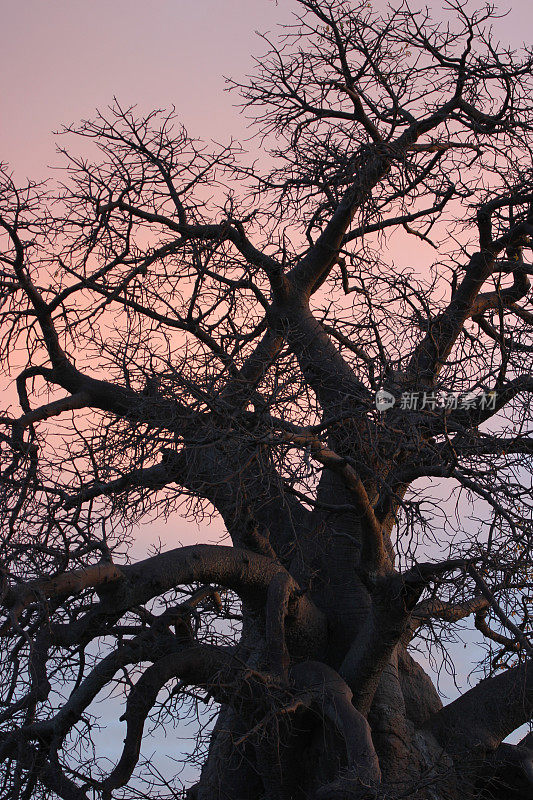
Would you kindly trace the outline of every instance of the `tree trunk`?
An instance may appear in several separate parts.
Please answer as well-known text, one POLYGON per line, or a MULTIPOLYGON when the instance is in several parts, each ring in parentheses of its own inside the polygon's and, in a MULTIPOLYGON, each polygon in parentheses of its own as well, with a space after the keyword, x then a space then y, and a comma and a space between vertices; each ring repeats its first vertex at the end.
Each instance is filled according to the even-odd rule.
MULTIPOLYGON (((248 740, 236 746, 236 742, 245 736, 249 724, 230 709, 223 706, 212 734, 209 755, 202 771, 201 781, 189 794, 199 800, 275 800, 308 800, 334 800, 374 796, 372 785, 367 793, 349 765, 345 742, 333 724, 325 724, 313 714, 296 716, 280 738, 278 749, 273 738, 281 733, 280 726, 274 731, 264 731, 262 740, 250 736, 248 740)), ((457 776, 452 759, 445 753, 431 733, 423 729, 423 724, 431 713, 441 707, 440 700, 429 678, 405 650, 394 653, 382 674, 368 718, 382 775, 381 796, 394 798, 403 795, 434 800, 451 800, 457 797, 457 776)))
MULTIPOLYGON (((440 741, 427 723, 443 706, 430 678, 406 650, 406 615, 397 613, 396 597, 378 599, 360 567, 362 530, 360 520, 350 517, 331 531, 317 514, 289 568, 301 584, 309 586, 313 601, 328 619, 328 639, 325 652, 317 652, 318 666, 313 662, 293 663, 288 675, 288 686, 302 691, 323 682, 322 707, 303 702, 292 707, 290 713, 281 710, 286 701, 274 697, 266 712, 264 703, 247 706, 237 697, 243 712, 223 705, 211 737, 209 753, 198 784, 189 791, 190 800, 358 800, 362 798, 412 798, 418 800, 473 800, 477 798, 500 800, 531 797, 530 783, 524 777, 527 759, 499 750, 475 757, 440 741), (332 701, 335 681, 347 691, 351 712, 332 701), (358 756, 369 746, 374 755, 364 760, 358 756), (309 673, 318 676, 316 682, 309 681, 309 673)), ((265 621, 245 607, 242 647, 250 669, 268 670, 269 657, 265 643, 265 621)), ((329 488, 324 481, 320 492, 326 499, 335 487, 338 503, 344 500, 338 486, 329 488)))
POLYGON ((531 751, 526 765, 516 754, 517 748, 503 745, 487 758, 467 764, 443 748, 423 723, 443 706, 430 678, 402 646, 397 648, 382 674, 368 718, 381 772, 381 784, 374 785, 351 768, 345 742, 334 724, 325 724, 313 714, 295 716, 290 724, 263 731, 259 737, 245 737, 249 724, 230 709, 222 707, 211 738, 210 750, 199 783, 189 791, 189 800, 345 800, 358 800, 362 798, 408 798, 422 800, 531 800, 533 794, 528 776, 531 766, 531 751))

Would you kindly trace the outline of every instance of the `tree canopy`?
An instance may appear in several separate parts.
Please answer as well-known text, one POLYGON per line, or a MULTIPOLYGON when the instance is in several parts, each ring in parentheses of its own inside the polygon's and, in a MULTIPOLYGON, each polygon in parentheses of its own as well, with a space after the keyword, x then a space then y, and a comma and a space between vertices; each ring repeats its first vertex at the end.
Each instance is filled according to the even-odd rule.
POLYGON ((136 772, 148 719, 171 724, 188 703, 215 703, 220 709, 198 783, 186 789, 191 800, 347 800, 365 798, 533 797, 533 746, 530 735, 514 748, 503 741, 531 718, 533 695, 531 648, 531 470, 532 322, 530 286, 533 221, 533 51, 516 52, 497 42, 497 12, 489 5, 474 10, 449 0, 446 24, 404 3, 384 14, 349 0, 299 0, 295 21, 264 41, 250 77, 229 83, 255 128, 260 157, 252 159, 238 143, 206 143, 188 135, 173 110, 143 114, 118 102, 64 131, 60 148, 65 166, 60 180, 19 185, 4 165, 0 185, 0 344, 5 375, 13 379, 18 398, 2 410, 0 436, 2 473, 0 565, 2 572, 0 751, 3 797, 75 800, 182 796, 154 770, 143 781, 136 772), (447 638, 470 615, 484 639, 483 680, 446 707, 412 653, 418 648, 444 664, 447 638), (178 512, 207 525, 217 515, 229 536, 227 543, 178 546, 132 564, 126 547, 136 525, 178 512), (124 694, 125 737, 121 759, 111 766, 91 746, 94 700, 117 685, 124 694), (417 256, 414 265, 398 265, 398 245, 417 256))

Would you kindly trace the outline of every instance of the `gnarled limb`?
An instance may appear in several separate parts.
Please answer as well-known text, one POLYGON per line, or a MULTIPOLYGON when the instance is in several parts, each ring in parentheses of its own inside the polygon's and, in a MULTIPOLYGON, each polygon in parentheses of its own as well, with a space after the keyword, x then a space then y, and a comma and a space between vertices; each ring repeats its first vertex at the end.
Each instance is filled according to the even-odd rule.
POLYGON ((355 706, 364 714, 368 714, 381 676, 400 642, 410 639, 410 631, 412 616, 417 601, 424 589, 436 578, 446 572, 465 567, 467 562, 463 559, 452 559, 434 563, 420 563, 401 574, 393 573, 378 579, 371 595, 372 603, 370 611, 360 628, 342 662, 339 672, 349 685, 353 692, 355 706))
POLYGON ((496 264, 496 257, 503 249, 515 247, 533 230, 531 212, 527 218, 527 222, 512 226, 505 235, 496 240, 492 239, 490 212, 487 208, 478 213, 481 250, 472 256, 466 270, 465 276, 456 290, 448 306, 437 319, 431 322, 428 334, 413 352, 409 370, 410 377, 422 385, 430 385, 438 374, 449 355, 466 319, 481 315, 485 309, 498 306, 503 294, 503 303, 507 300, 512 303, 524 296, 530 288, 530 283, 519 265, 514 273, 514 285, 509 289, 480 296, 481 287, 494 271, 496 264))
POLYGON ((533 648, 524 633, 504 612, 493 593, 486 583, 483 578, 476 570, 471 563, 467 569, 473 579, 477 589, 486 599, 503 626, 513 633, 516 640, 530 659, 533 655, 533 648))
POLYGON ((156 637, 151 632, 140 635, 122 645, 100 660, 79 685, 74 690, 67 701, 56 714, 48 719, 36 722, 26 730, 26 737, 45 741, 50 740, 61 741, 67 733, 81 718, 83 713, 119 670, 129 665, 143 661, 152 661, 165 654, 168 650, 175 651, 176 643, 175 638, 161 634, 156 637))
POLYGON ((500 674, 483 680, 476 686, 432 716, 426 726, 452 755, 460 759, 470 759, 475 752, 484 755, 494 750, 511 733, 530 719, 533 712, 533 661, 529 660, 500 674))
POLYGON ((475 595, 474 597, 460 602, 450 602, 437 599, 433 599, 423 600, 415 606, 412 616, 412 627, 414 630, 425 622, 435 618, 450 622, 457 622, 472 614, 484 611, 489 607, 489 601, 482 595, 475 595))
POLYGON ((520 643, 516 639, 512 639, 497 632, 491 629, 486 619, 487 611, 484 610, 476 612, 474 622, 476 629, 480 631, 485 637, 499 644, 503 645, 506 650, 516 651, 520 651, 520 643))
POLYGON ((489 759, 480 782, 481 789, 490 797, 503 798, 510 800, 532 800, 533 796, 533 745, 532 734, 528 733, 517 745, 502 743, 489 759))
POLYGON ((90 588, 98 590, 107 585, 119 582, 124 576, 120 568, 115 564, 108 562, 102 562, 94 565, 58 575, 53 578, 38 580, 25 584, 18 584, 8 589, 2 601, 3 606, 9 609, 10 622, 4 626, 3 633, 12 621, 17 621, 24 610, 33 602, 40 602, 52 599, 65 598, 79 593, 90 588))
POLYGON ((20 417, 15 419, 7 418, 0 418, 0 423, 10 425, 17 429, 21 430, 33 424, 38 421, 47 419, 67 411, 83 408, 90 404, 90 395, 83 391, 46 404, 38 408, 29 411, 20 417))
POLYGON ((127 732, 121 757, 117 765, 110 774, 102 783, 103 797, 109 797, 112 790, 126 784, 131 776, 139 757, 144 725, 148 714, 155 703, 160 689, 172 678, 179 677, 183 682, 191 685, 208 687, 211 692, 220 691, 221 671, 229 667, 231 663, 232 649, 202 645, 193 645, 179 652, 168 654, 148 668, 131 691, 128 699, 126 711, 123 717, 127 723, 127 732))
POLYGON ((382 526, 376 515, 364 485, 359 475, 347 460, 322 443, 317 437, 306 432, 298 432, 293 433, 283 432, 279 434, 283 439, 308 448, 311 455, 328 469, 339 475, 349 491, 354 504, 354 511, 360 515, 365 534, 363 542, 365 567, 370 571, 378 573, 391 566, 385 546, 383 530, 382 526))
MULTIPOLYGON (((260 606, 266 600, 271 582, 278 575, 284 576, 285 590, 292 600, 291 623, 286 630, 288 641, 294 645, 295 654, 321 651, 325 635, 325 618, 306 594, 302 593, 296 581, 272 558, 243 549, 213 545, 195 545, 166 552, 132 565, 118 567, 113 564, 99 565, 59 576, 51 580, 37 581, 32 584, 12 587, 4 601, 4 605, 10 612, 18 615, 36 598, 50 599, 65 598, 86 588, 96 587, 103 598, 87 616, 87 624, 94 626, 96 617, 116 616, 180 585, 187 585, 195 582, 219 584, 233 590, 253 606, 260 606)), ((83 622, 83 618, 75 623, 79 627, 83 622)))
MULTIPOLYGON (((346 754, 350 775, 360 786, 375 788, 381 782, 381 773, 369 726, 365 718, 352 704, 352 693, 349 687, 337 672, 326 665, 318 662, 308 661, 295 666, 291 671, 291 677, 297 687, 315 693, 319 711, 332 723, 342 736, 346 749, 346 754)), ((332 785, 319 791, 316 798, 329 796, 333 789, 332 785)))
POLYGON ((7 744, 4 735, 0 735, 0 762, 15 756, 22 768, 34 773, 34 777, 40 784, 63 800, 88 800, 87 789, 83 789, 73 780, 66 775, 57 759, 46 757, 38 747, 22 741, 17 744, 13 739, 7 744))

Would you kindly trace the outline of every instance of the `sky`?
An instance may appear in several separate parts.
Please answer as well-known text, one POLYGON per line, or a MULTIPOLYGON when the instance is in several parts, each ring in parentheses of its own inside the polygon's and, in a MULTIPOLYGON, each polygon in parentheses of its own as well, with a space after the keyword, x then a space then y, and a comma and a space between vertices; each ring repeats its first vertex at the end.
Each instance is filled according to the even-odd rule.
POLYGON ((251 50, 257 50, 255 31, 271 29, 278 20, 288 20, 291 1, 277 7, 273 0, 149 0, 25 0, 19 3, 3 0, 1 4, 4 33, 0 58, 0 93, 2 108, 2 122, 0 136, 2 159, 10 162, 18 175, 43 176, 45 165, 54 162, 54 142, 50 132, 63 124, 92 115, 96 107, 106 107, 116 95, 123 104, 137 103, 144 110, 175 105, 180 116, 192 134, 210 138, 226 138, 231 134, 245 134, 244 127, 232 105, 236 100, 224 93, 224 75, 243 75, 251 65, 251 50))
MULTIPOLYGON (((137 103, 141 112, 175 105, 179 116, 192 135, 224 141, 230 137, 245 138, 247 129, 235 106, 238 97, 224 92, 224 76, 243 77, 252 67, 251 53, 260 54, 264 48, 254 32, 272 30, 277 22, 288 22, 295 0, 178 0, 0 0, 3 32, 0 54, 0 160, 9 162, 19 182, 26 177, 41 179, 50 174, 49 166, 58 163, 52 131, 93 114, 95 109, 107 107, 115 95, 123 105, 137 103)), ((515 0, 507 17, 498 22, 497 31, 501 39, 519 47, 533 28, 533 5, 530 0, 515 0)), ((180 521, 169 522, 182 540, 216 538, 180 521)), ((151 528, 140 532, 135 553, 141 555, 149 541, 165 535, 165 528, 151 528)), ((383 8, 386 3, 376 0, 374 8, 383 8)), ((413 0, 414 9, 424 5, 413 0)), ((511 3, 499 5, 505 11, 511 3)))
MULTIPOLYGON (((236 107, 238 96, 225 91, 225 76, 240 78, 252 69, 252 54, 259 55, 266 49, 256 32, 274 31, 277 23, 289 23, 296 0, 89 0, 0 0, 4 36, 0 53, 0 161, 9 162, 19 183, 28 177, 40 180, 55 173, 49 168, 62 162, 55 149, 57 139, 52 132, 67 124, 92 116, 96 108, 104 109, 116 96, 122 105, 137 104, 141 113, 174 105, 180 118, 193 136, 225 142, 232 136, 243 141, 249 134, 246 123, 236 107)), ((515 46, 520 46, 533 29, 533 3, 529 0, 515 0, 506 17, 498 21, 497 36, 515 46)), ((141 552, 164 531, 158 527, 140 532, 137 551, 141 552)), ((403 237, 404 244, 393 255, 401 259, 408 246, 410 259, 413 251, 412 237, 403 237)), ((199 532, 182 524, 184 537, 197 538, 199 532)), ((374 9, 385 9, 386 0, 373 0, 374 9)), ((433 2, 435 16, 442 13, 440 0, 433 2)), ((501 0, 501 11, 509 10, 509 0, 501 0)), ((413 0, 412 8, 422 8, 426 3, 413 0)))
MULTIPOLYGON (((296 3, 292 0, 195 0, 0 0, 3 32, 0 59, 0 159, 11 164, 17 177, 43 178, 48 172, 46 166, 57 162, 52 131, 63 125, 92 115, 96 107, 106 107, 115 95, 124 104, 137 103, 142 111, 174 105, 192 135, 218 139, 245 135, 245 127, 234 106, 237 97, 224 92, 224 76, 242 77, 251 67, 251 53, 260 54, 263 48, 254 31, 272 30, 278 22, 287 22, 296 3)), ((528 0, 515 0, 507 18, 498 22, 498 35, 516 46, 529 36, 533 22, 533 4, 528 0)), ((374 8, 385 8, 385 0, 374 0, 374 8)), ((502 0, 502 11, 512 3, 502 0)), ((412 0, 415 8, 426 4, 412 0)), ((435 1, 435 14, 441 4, 435 1)))

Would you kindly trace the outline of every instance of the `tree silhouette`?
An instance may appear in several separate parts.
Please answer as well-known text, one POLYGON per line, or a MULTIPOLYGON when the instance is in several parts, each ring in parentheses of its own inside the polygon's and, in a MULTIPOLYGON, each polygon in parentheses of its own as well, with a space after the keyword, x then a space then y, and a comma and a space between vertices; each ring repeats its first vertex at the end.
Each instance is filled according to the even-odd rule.
POLYGON ((262 156, 254 163, 236 143, 207 145, 190 137, 169 112, 143 116, 118 104, 63 133, 83 143, 83 157, 69 143, 63 183, 18 186, 4 168, 1 193, 2 355, 6 373, 16 376, 19 408, 6 405, 2 422, 2 646, 0 729, 3 798, 177 798, 179 790, 153 772, 135 773, 149 719, 170 725, 191 702, 218 708, 199 782, 185 793, 194 800, 533 797, 533 741, 505 745, 506 737, 532 718, 533 688, 529 614, 531 575, 531 324, 528 253, 533 231, 533 55, 502 48, 488 26, 499 18, 491 6, 468 12, 458 0, 447 2, 448 26, 404 4, 380 17, 368 4, 334 0, 298 0, 300 14, 273 39, 244 84, 232 83, 257 129, 262 156), (486 642, 482 680, 446 707, 412 653, 417 647, 444 665, 447 641, 470 615, 486 642), (177 547, 132 564, 125 548, 137 524, 178 510, 207 525, 216 514, 232 542, 177 547), (124 747, 119 762, 111 765, 91 749, 94 699, 117 687, 124 696, 124 747), (398 268, 388 249, 391 242, 414 247, 424 268, 398 268))

